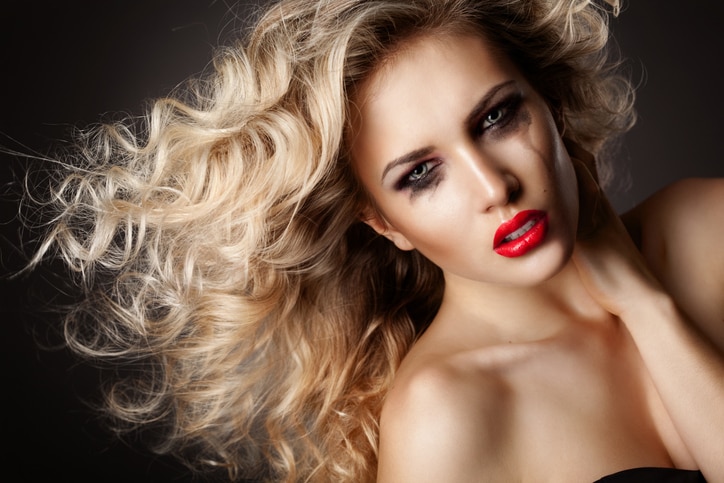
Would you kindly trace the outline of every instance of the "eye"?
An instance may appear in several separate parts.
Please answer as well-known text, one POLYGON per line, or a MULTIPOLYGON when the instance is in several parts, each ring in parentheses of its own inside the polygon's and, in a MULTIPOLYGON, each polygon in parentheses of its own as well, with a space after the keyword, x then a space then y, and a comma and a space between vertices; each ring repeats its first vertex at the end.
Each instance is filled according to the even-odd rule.
POLYGON ((412 171, 407 175, 407 179, 412 182, 418 181, 424 178, 429 174, 430 168, 430 162, 426 162, 418 165, 414 167, 412 171))
POLYGON ((522 95, 518 93, 514 93, 503 100, 484 114, 473 127, 473 134, 477 136, 481 136, 488 131, 493 131, 502 132, 514 127, 521 111, 522 101, 522 95))
POLYGON ((434 159, 416 164, 412 169, 402 176, 400 180, 396 184, 396 189, 401 190, 410 189, 415 192, 425 189, 435 184, 439 178, 437 170, 441 163, 440 160, 434 159))
POLYGON ((506 107, 498 107, 492 111, 487 114, 484 118, 481 127, 484 129, 488 128, 502 120, 505 116, 507 109, 506 107))

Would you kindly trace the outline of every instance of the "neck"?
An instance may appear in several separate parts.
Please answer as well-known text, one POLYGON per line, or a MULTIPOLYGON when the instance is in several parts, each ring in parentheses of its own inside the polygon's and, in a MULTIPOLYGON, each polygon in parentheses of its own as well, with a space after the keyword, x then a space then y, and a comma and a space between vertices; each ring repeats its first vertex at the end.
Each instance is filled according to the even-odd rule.
POLYGON ((446 277, 446 287, 442 304, 435 321, 438 326, 456 330, 469 336, 473 344, 490 344, 518 342, 529 342, 550 338, 576 321, 591 321, 607 319, 609 314, 589 296, 574 265, 570 259, 557 274, 540 284, 529 287, 483 284, 446 277))

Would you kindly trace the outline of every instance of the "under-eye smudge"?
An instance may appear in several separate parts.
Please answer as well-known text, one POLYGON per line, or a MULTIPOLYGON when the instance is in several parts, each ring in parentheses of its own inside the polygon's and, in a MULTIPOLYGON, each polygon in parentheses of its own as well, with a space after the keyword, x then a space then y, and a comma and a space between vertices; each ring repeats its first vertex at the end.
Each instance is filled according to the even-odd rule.
POLYGON ((473 129, 473 135, 479 138, 488 137, 493 141, 497 141, 505 137, 509 134, 515 131, 522 125, 531 123, 531 117, 529 111, 523 107, 523 95, 519 92, 515 92, 504 99, 482 115, 477 121, 473 129))
MULTIPOLYGON (((476 139, 483 139, 488 138, 494 142, 501 140, 517 130, 523 125, 528 125, 532 122, 530 112, 524 106, 523 94, 518 90, 506 96, 492 107, 471 120, 470 135, 476 139)), ((426 159, 413 165, 411 169, 407 170, 394 185, 395 189, 399 191, 409 190, 411 199, 424 192, 433 189, 439 185, 443 178, 442 169, 443 161, 438 159, 426 159)))
POLYGON ((442 179, 442 174, 440 170, 442 162, 436 158, 431 160, 426 160, 416 164, 402 176, 394 188, 400 191, 408 189, 411 191, 411 198, 428 189, 436 187, 442 179))

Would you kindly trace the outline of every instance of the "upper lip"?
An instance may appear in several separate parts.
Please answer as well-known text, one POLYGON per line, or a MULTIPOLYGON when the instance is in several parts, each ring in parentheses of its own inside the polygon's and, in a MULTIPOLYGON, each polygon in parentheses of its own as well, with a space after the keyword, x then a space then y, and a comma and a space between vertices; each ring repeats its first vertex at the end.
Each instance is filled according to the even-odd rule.
POLYGON ((495 232, 493 244, 494 248, 501 245, 506 236, 507 236, 519 229, 533 219, 539 219, 546 215, 544 212, 539 210, 525 210, 519 212, 511 219, 502 223, 495 232))

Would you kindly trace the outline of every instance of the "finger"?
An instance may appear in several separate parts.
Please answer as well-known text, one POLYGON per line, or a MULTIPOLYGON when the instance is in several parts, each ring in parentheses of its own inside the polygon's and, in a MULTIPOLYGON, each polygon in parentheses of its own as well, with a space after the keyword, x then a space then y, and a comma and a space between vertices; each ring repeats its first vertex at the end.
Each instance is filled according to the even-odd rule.
POLYGON ((578 185, 579 195, 579 215, 577 231, 579 239, 590 238, 605 220, 605 216, 601 211, 601 201, 602 194, 600 188, 593 175, 585 164, 577 158, 571 157, 571 161, 574 167, 578 185))
POLYGON ((586 168, 597 184, 599 181, 595 156, 575 141, 565 136, 562 140, 570 157, 579 160, 586 168))

